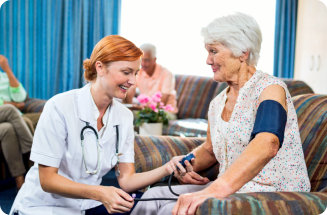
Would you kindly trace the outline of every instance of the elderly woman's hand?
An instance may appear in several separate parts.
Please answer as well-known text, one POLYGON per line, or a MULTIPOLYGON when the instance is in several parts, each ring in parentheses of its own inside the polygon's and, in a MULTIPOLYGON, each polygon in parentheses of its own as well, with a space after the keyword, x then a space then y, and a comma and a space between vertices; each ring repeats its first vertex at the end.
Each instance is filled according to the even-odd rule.
POLYGON ((221 196, 217 195, 217 193, 209 187, 205 189, 198 192, 184 194, 179 196, 178 200, 174 208, 173 209, 172 214, 175 215, 184 214, 191 215, 195 214, 197 209, 206 199, 211 198, 222 198, 221 196))
POLYGON ((191 184, 202 185, 206 184, 211 181, 206 177, 203 177, 195 172, 193 170, 192 172, 188 172, 183 176, 181 176, 177 177, 178 180, 180 184, 191 184))
MULTIPOLYGON (((209 183, 209 179, 205 177, 200 176, 200 175, 193 171, 193 168, 190 162, 186 160, 184 163, 186 165, 185 169, 183 166, 180 162, 184 157, 184 155, 180 156, 177 156, 172 158, 167 164, 167 170, 170 174, 174 171, 174 175, 178 180, 181 184, 194 184, 201 185, 209 183)), ((194 161, 194 157, 191 161, 192 162, 194 161)))

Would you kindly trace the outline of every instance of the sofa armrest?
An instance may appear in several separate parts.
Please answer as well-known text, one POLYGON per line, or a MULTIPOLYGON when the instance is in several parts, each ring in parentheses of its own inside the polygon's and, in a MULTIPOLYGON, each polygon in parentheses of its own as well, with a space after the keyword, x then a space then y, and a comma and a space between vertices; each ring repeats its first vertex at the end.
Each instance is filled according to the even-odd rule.
POLYGON ((25 106, 23 108, 22 112, 25 113, 33 113, 42 112, 44 106, 47 100, 38 99, 34 98, 27 98, 25 101, 25 106))
POLYGON ((202 203, 197 210, 197 215, 224 214, 294 214, 320 214, 325 211, 327 204, 327 193, 317 192, 256 192, 254 193, 240 193, 234 194, 222 200, 211 198, 202 203))
MULTIPOLYGON (((136 135, 134 144, 135 156, 135 168, 136 172, 143 172, 151 170, 161 166, 168 162, 172 157, 180 155, 185 155, 192 151, 193 149, 202 144, 205 140, 205 138, 193 137, 186 137, 186 138, 171 136, 140 136, 136 135)), ((213 180, 217 177, 219 170, 219 165, 217 164, 204 171, 200 172, 201 175, 207 177, 211 180, 213 180)), ((167 178, 162 179, 164 182, 167 178)))

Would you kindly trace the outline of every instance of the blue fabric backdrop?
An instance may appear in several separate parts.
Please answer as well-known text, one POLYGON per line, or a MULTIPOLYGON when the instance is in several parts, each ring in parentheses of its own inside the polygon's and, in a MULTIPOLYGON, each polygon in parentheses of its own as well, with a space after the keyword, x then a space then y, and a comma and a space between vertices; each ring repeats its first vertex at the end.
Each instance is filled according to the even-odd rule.
POLYGON ((85 58, 89 57, 95 44, 104 36, 112 34, 118 34, 119 27, 121 0, 10 0, 1 7, 0 14, 0 53, 7 57, 14 73, 26 88, 30 97, 47 99, 58 93, 82 86, 84 81, 82 63, 85 58))
POLYGON ((294 74, 295 49, 296 30, 297 16, 297 10, 298 0, 276 0, 276 10, 275 33, 274 56, 274 75, 278 77, 287 78, 293 78, 294 74))

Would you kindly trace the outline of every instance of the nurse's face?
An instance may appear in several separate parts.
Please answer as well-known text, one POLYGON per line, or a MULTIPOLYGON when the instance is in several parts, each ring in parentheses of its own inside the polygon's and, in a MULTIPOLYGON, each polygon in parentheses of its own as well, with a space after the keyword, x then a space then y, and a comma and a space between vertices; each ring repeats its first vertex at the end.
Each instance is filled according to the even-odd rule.
POLYGON ((127 90, 136 83, 136 76, 140 68, 140 64, 141 60, 140 59, 133 61, 120 61, 112 62, 108 64, 103 67, 104 71, 97 74, 99 79, 100 79, 100 83, 106 94, 111 98, 115 97, 117 98, 124 99, 126 96, 127 90))

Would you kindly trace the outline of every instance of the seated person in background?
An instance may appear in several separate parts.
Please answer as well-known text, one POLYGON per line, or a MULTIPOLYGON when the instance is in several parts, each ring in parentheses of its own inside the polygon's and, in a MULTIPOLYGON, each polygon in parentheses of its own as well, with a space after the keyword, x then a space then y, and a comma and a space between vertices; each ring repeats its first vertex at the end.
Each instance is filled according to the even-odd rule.
MULTIPOLYGON (((20 82, 17 79, 13 73, 9 65, 8 61, 6 57, 2 55, 0 55, 0 68, 5 72, 0 72, 0 106, 4 104, 10 104, 14 106, 20 110, 21 111, 23 110, 25 103, 23 102, 27 99, 27 94, 24 88, 20 82)), ((23 115, 24 120, 32 131, 33 134, 34 130, 34 129, 40 116, 40 113, 28 113, 23 115)))
MULTIPOLYGON (((192 151, 196 158, 191 163, 185 162, 186 168, 182 167, 178 162, 183 156, 176 157, 171 160, 172 166, 177 166, 182 171, 174 171, 175 175, 182 184, 193 184, 173 186, 174 191, 181 194, 177 201, 159 201, 139 202, 131 214, 194 214, 198 206, 208 198, 214 198, 223 199, 236 192, 264 192, 287 191, 310 192, 310 183, 304 158, 295 109, 285 83, 277 78, 256 69, 260 51, 262 38, 260 29, 256 21, 250 16, 241 13, 237 13, 216 19, 203 29, 202 33, 204 37, 205 47, 208 52, 206 63, 212 67, 214 81, 227 82, 228 87, 212 100, 209 107, 207 137, 206 141, 200 146, 192 151), (208 179, 202 177, 196 173, 211 166, 219 161, 219 174, 215 181, 208 183, 208 179)), ((147 191, 141 198, 175 197, 166 187, 156 187, 147 191)))
POLYGON ((33 137, 31 132, 23 119, 19 110, 10 104, 5 104, 0 106, 0 141, 1 149, 8 166, 10 174, 15 178, 16 186, 18 191, 24 182, 24 175, 26 171, 24 163, 29 157, 29 153, 31 149, 33 137))
POLYGON ((136 86, 129 89, 125 100, 126 103, 133 103, 133 97, 137 94, 143 94, 152 97, 156 92, 161 91, 162 95, 161 101, 166 105, 170 104, 174 110, 169 113, 169 119, 175 119, 178 111, 177 106, 175 86, 175 78, 173 74, 165 68, 160 65, 156 63, 156 47, 151 44, 144 44, 140 46, 140 47, 143 52, 143 55, 141 65, 142 66, 136 78, 136 86))
POLYGON ((21 187, 24 182, 24 175, 26 171, 23 160, 28 159, 29 154, 32 144, 32 134, 33 128, 32 123, 29 118, 23 118, 22 115, 19 111, 24 107, 24 101, 27 95, 25 90, 22 85, 18 81, 11 70, 7 58, 0 54, 0 67, 6 73, 0 72, 0 141, 2 152, 7 163, 11 175, 15 178, 17 189, 21 187), (25 122, 25 121, 30 124, 30 130, 25 122))

